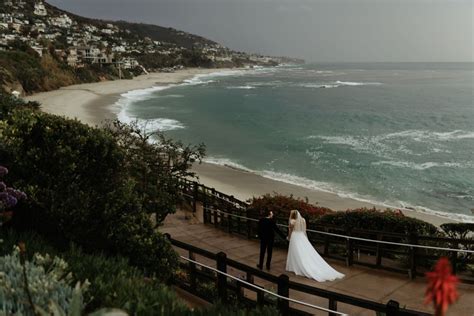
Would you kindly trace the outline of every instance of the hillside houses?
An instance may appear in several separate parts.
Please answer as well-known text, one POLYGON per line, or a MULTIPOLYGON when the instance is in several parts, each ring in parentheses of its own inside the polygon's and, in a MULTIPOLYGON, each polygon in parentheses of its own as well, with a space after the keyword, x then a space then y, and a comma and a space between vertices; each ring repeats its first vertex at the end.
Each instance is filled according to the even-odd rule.
POLYGON ((102 28, 89 24, 80 24, 65 13, 48 12, 47 7, 43 1, 35 1, 29 5, 23 0, 6 0, 0 7, 0 30, 4 30, 0 34, 0 47, 3 51, 9 48, 9 43, 19 41, 28 45, 41 57, 44 51, 43 42, 45 41, 65 47, 61 50, 55 50, 57 56, 64 59, 65 63, 71 67, 81 67, 86 63, 92 64, 99 63, 110 64, 118 58, 117 54, 126 54, 134 44, 123 41, 121 37, 113 38, 121 31, 118 27, 109 23, 102 28))
POLYGON ((57 17, 51 17, 49 21, 51 25, 61 28, 69 28, 73 25, 73 21, 70 17, 65 14, 62 15, 57 17))
POLYGON ((39 1, 35 3, 34 8, 34 14, 38 16, 42 16, 44 17, 48 15, 48 13, 44 4, 42 1, 39 1))
POLYGON ((140 72, 147 72, 145 68, 140 65, 140 61, 145 59, 149 66, 156 70, 164 67, 158 67, 150 60, 149 55, 155 56, 167 65, 181 63, 181 57, 188 58, 192 54, 198 53, 217 65, 231 65, 236 60, 257 63, 261 62, 268 63, 272 58, 234 52, 223 46, 181 31, 176 31, 176 36, 181 36, 186 43, 192 42, 192 47, 185 48, 174 43, 156 40, 146 36, 140 36, 125 27, 121 24, 83 19, 76 19, 71 15, 52 7, 40 0, 3 0, 0 4, 0 50, 6 50, 13 49, 12 43, 21 42, 31 47, 40 57, 44 54, 54 50, 56 56, 71 68, 80 68, 86 65, 102 64, 107 65, 119 65, 125 69, 134 69, 140 72))

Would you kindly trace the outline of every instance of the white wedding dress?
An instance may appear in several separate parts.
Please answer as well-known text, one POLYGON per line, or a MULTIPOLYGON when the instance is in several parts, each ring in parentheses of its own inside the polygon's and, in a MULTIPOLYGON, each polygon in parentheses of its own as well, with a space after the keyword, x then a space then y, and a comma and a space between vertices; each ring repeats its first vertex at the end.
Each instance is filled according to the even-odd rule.
POLYGON ((297 218, 290 220, 290 227, 292 227, 292 232, 290 238, 289 245, 286 268, 286 271, 293 272, 297 275, 308 277, 320 282, 331 281, 342 278, 345 276, 340 273, 327 264, 325 260, 317 253, 308 239, 306 233, 306 220, 297 212, 297 218))

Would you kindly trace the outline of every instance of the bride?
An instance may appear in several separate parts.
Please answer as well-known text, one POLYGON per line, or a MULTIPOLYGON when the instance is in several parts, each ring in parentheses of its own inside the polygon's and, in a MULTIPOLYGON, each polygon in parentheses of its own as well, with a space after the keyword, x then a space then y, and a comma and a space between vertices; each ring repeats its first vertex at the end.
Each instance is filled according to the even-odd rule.
POLYGON ((289 225, 289 247, 287 259, 286 270, 290 272, 310 278, 314 279, 319 282, 330 281, 344 277, 344 275, 338 272, 326 263, 313 247, 306 235, 306 221, 297 210, 292 210, 290 214, 289 225))

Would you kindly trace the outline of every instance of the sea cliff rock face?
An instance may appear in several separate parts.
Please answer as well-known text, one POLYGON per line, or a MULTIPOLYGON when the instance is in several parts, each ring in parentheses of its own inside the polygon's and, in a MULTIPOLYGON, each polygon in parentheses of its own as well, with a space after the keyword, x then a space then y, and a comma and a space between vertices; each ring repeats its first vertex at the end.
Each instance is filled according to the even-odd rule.
POLYGON ((14 79, 14 78, 10 72, 6 69, 2 67, 0 67, 0 93, 3 92, 9 94, 15 93, 16 92, 20 96, 24 96, 25 94, 23 87, 19 81, 14 79))
POLYGON ((17 96, 25 96, 25 92, 22 86, 19 82, 13 82, 13 83, 2 85, 2 88, 1 88, 5 93, 10 94, 17 94, 17 96))

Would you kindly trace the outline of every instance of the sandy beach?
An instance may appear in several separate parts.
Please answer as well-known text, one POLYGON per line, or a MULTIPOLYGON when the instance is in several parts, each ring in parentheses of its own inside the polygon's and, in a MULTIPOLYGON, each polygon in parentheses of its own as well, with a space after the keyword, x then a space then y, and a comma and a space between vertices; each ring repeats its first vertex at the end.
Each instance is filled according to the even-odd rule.
MULTIPOLYGON (((107 119, 115 119, 120 110, 115 104, 122 94, 128 91, 175 83, 180 83, 197 75, 223 71, 229 69, 205 69, 191 68, 169 73, 155 73, 139 76, 131 80, 110 81, 69 86, 55 91, 41 93, 30 96, 25 99, 40 102, 42 110, 48 113, 74 118, 93 126, 99 125, 107 119)), ((224 166, 207 163, 203 163, 192 168, 198 175, 201 183, 244 200, 267 193, 277 192, 284 194, 292 194, 297 197, 307 198, 311 202, 336 210, 344 210, 362 207, 377 207, 383 209, 386 207, 339 196, 333 193, 314 190, 274 180, 246 171, 224 166)), ((403 210, 405 215, 427 221, 437 225, 448 222, 453 222, 453 220, 441 216, 409 210, 403 210)))
POLYGON ((199 74, 206 74, 230 69, 212 69, 190 68, 177 71, 173 73, 153 73, 146 75, 142 75, 130 80, 119 80, 75 85, 64 87, 58 90, 40 93, 27 97, 26 100, 41 102, 41 109, 48 113, 64 116, 71 118, 76 118, 85 123, 93 126, 98 125, 108 119, 115 119, 120 109, 114 106, 120 95, 128 91, 149 88, 154 86, 180 83, 199 74))

